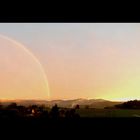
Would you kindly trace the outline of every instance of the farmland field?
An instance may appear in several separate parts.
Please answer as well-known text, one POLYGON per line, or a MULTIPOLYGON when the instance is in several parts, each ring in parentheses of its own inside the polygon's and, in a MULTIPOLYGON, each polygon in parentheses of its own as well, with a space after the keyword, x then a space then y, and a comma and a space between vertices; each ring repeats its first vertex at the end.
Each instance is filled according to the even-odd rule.
POLYGON ((80 109, 75 112, 77 113, 82 117, 90 117, 88 118, 95 117, 140 117, 140 110, 132 109, 94 109, 90 108, 92 109, 80 109))

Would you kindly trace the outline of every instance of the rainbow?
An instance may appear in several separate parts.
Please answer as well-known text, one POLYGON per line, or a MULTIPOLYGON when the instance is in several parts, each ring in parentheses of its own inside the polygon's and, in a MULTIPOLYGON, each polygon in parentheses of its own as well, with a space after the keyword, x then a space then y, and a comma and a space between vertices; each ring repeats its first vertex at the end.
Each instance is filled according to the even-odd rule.
POLYGON ((50 99, 50 90, 47 77, 43 67, 42 65, 35 55, 30 51, 22 44, 16 41, 10 37, 10 38, 6 36, 0 34, 0 37, 9 41, 15 44, 15 47, 19 47, 20 48, 33 58, 33 59, 37 65, 38 65, 41 72, 42 72, 43 78, 45 82, 46 90, 47 96, 48 94, 48 99, 50 99))

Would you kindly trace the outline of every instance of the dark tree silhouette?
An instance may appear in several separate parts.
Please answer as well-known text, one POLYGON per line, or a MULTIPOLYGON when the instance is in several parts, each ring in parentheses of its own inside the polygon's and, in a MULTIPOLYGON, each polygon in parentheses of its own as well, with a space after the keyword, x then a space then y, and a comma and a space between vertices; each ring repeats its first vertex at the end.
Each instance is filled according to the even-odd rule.
POLYGON ((65 114, 65 117, 68 119, 72 119, 81 117, 76 113, 76 109, 69 109, 71 110, 67 110, 65 114))
POLYGON ((12 103, 8 105, 7 108, 8 109, 17 109, 17 104, 16 103, 12 103))
POLYGON ((115 105, 116 108, 119 108, 122 109, 120 108, 125 109, 140 109, 140 101, 136 100, 132 100, 125 102, 121 104, 115 105))
POLYGON ((78 105, 76 105, 75 109, 80 109, 80 106, 78 105))
POLYGON ((52 108, 50 112, 51 117, 55 119, 57 119, 59 116, 59 109, 56 103, 52 108))
POLYGON ((0 110, 3 109, 3 106, 1 102, 0 105, 0 110))
POLYGON ((62 118, 66 117, 65 116, 65 110, 61 109, 59 112, 59 116, 62 118))
POLYGON ((48 119, 49 115, 48 111, 44 111, 40 114, 40 118, 43 119, 48 119))

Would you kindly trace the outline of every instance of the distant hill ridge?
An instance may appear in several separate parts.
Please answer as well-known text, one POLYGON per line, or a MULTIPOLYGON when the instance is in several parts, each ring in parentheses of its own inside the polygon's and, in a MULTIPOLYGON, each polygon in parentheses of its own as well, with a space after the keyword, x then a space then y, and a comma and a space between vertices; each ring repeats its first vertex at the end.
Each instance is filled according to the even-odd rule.
POLYGON ((18 104, 18 105, 22 105, 26 106, 34 104, 41 105, 43 104, 50 107, 54 105, 55 104, 56 104, 60 107, 66 107, 70 108, 75 106, 78 105, 81 107, 83 107, 87 106, 91 108, 100 108, 109 107, 113 106, 117 104, 124 103, 122 102, 117 102, 101 99, 85 99, 79 98, 81 99, 65 100, 53 100, 49 101, 45 100, 0 100, 1 104, 6 105, 14 102, 18 104))

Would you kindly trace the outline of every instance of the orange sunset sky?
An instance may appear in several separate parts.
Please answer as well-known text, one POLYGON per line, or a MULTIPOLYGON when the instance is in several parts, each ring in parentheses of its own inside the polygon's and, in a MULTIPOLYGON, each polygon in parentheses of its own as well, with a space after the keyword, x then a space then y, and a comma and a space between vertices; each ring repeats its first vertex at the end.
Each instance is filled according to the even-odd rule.
POLYGON ((140 99, 140 23, 18 23, 1 23, 0 26, 0 99, 56 99, 95 98, 99 98, 111 100, 117 100, 140 99))

